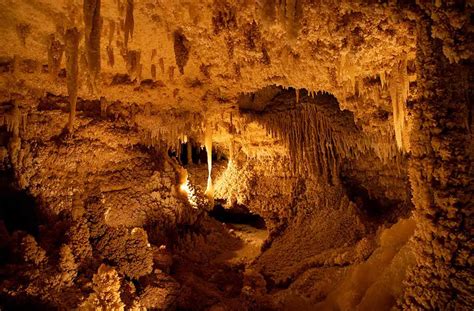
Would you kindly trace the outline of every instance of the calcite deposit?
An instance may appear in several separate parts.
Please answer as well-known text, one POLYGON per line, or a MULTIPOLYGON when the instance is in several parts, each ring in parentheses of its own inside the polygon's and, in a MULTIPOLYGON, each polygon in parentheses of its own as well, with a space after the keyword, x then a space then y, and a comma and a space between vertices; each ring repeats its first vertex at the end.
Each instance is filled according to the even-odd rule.
POLYGON ((470 310, 474 309, 473 243, 473 112, 473 5, 472 1, 297 0, 1 0, 0 13, 0 310, 470 310))

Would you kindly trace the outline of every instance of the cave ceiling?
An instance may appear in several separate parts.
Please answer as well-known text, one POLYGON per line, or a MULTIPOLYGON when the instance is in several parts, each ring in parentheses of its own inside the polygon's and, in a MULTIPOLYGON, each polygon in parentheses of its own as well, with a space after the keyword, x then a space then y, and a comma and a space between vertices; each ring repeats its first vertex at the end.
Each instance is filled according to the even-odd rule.
MULTIPOLYGON (((100 17, 94 25, 98 50, 97 78, 92 76, 86 40, 81 40, 79 46, 78 97, 86 99, 105 97, 108 102, 119 101, 144 107, 148 104, 153 112, 176 111, 198 113, 210 121, 228 120, 231 113, 236 111, 240 97, 271 86, 315 93, 322 91, 331 93, 338 99, 341 108, 353 112, 357 123, 367 131, 388 133, 393 122, 390 88, 417 81, 412 69, 415 55, 415 26, 410 10, 386 3, 370 5, 360 1, 323 1, 316 6, 304 6, 303 1, 290 1, 286 4, 276 4, 271 1, 198 1, 129 1, 103 0, 100 9, 100 17)), ((1 1, 1 39, 0 54, 5 67, 11 66, 15 74, 1 78, 2 101, 17 97, 41 97, 47 92, 62 95, 68 95, 65 74, 53 79, 46 65, 52 66, 52 58, 60 56, 58 70, 65 69, 66 61, 63 55, 66 28, 76 27, 83 37, 88 30, 83 21, 84 10, 81 1, 1 1)), ((254 109, 258 109, 258 103, 254 103, 254 109)))

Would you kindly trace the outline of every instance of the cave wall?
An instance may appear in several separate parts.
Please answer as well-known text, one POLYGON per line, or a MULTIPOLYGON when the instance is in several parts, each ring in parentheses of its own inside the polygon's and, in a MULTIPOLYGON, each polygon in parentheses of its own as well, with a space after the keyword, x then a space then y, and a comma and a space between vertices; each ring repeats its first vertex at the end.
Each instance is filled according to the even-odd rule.
POLYGON ((468 124, 470 101, 466 96, 468 84, 467 75, 470 71, 468 63, 450 64, 448 58, 442 52, 442 43, 431 34, 435 29, 434 22, 425 16, 419 22, 417 34, 417 64, 419 79, 418 85, 420 96, 412 109, 414 125, 411 132, 412 156, 409 165, 409 174, 412 187, 415 210, 414 216, 417 224, 414 241, 414 250, 418 263, 413 267, 408 280, 408 288, 405 294, 405 305, 413 305, 419 308, 446 308, 450 309, 465 308, 472 304, 472 295, 468 294, 472 289, 469 283, 469 258, 471 223, 468 219, 472 204, 472 161, 468 145, 473 142, 468 124))

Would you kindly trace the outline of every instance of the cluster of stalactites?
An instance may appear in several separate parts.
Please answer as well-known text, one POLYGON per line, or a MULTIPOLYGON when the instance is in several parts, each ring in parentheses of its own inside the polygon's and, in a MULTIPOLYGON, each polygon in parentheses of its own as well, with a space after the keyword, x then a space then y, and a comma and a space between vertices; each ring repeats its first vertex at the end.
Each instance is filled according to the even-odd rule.
POLYGON ((192 113, 181 114, 179 113, 167 112, 159 114, 154 114, 152 119, 149 107, 145 109, 146 115, 141 116, 137 116, 136 120, 144 132, 142 138, 146 146, 165 146, 180 150, 180 144, 188 142, 188 137, 202 137, 204 133, 204 126, 202 126, 202 117, 200 114, 192 113))
POLYGON ((381 132, 374 132, 365 134, 364 141, 365 139, 367 145, 373 150, 375 154, 383 163, 387 163, 387 161, 393 161, 395 158, 397 161, 402 157, 400 151, 396 145, 393 141, 392 137, 394 136, 393 129, 387 133, 381 132))
POLYGON ((302 0, 263 0, 262 3, 262 12, 264 20, 268 22, 273 24, 275 21, 283 25, 287 33, 288 38, 293 39, 297 37, 300 26, 300 21, 302 17, 303 13, 303 5, 302 0))
POLYGON ((362 139, 358 133, 349 131, 344 132, 339 129, 334 128, 330 119, 318 110, 317 106, 313 104, 302 104, 298 109, 269 113, 261 115, 253 114, 249 115, 251 119, 261 124, 271 136, 283 140, 289 149, 291 168, 293 172, 300 174, 311 172, 316 176, 322 176, 330 181, 335 181, 338 174, 341 159, 348 157, 354 157, 361 153, 366 152, 370 147, 366 140, 362 139))
POLYGON ((182 143, 186 143, 188 138, 186 134, 183 134, 184 130, 181 126, 159 126, 153 129, 147 129, 142 133, 144 134, 142 138, 145 145, 150 146, 166 146, 175 150, 179 150, 182 143))
POLYGON ((5 126, 8 132, 12 134, 13 136, 18 137, 21 129, 25 130, 27 122, 27 114, 22 114, 16 103, 8 112, 7 112, 0 116, 0 126, 5 126))
POLYGON ((17 164, 19 157, 19 153, 21 146, 21 142, 20 133, 21 129, 24 133, 26 131, 27 121, 27 113, 22 113, 16 103, 14 103, 13 107, 8 111, 0 115, 0 126, 5 126, 8 132, 12 134, 8 145, 8 151, 10 156, 10 160, 13 165, 17 164))
MULTIPOLYGON (((141 125, 143 132, 142 139, 145 145, 152 147, 162 147, 171 148, 177 151, 178 157, 181 150, 181 144, 188 143, 188 147, 192 146, 188 142, 188 135, 199 138, 204 138, 204 143, 207 153, 208 176, 207 187, 205 193, 211 200, 213 198, 214 190, 212 179, 212 156, 214 124, 208 121, 203 122, 200 114, 174 115, 170 113, 162 116, 155 116, 156 118, 152 119, 147 116, 137 118, 137 122, 141 125), (157 119, 162 121, 156 122, 157 119)), ((188 160, 191 156, 191 152, 188 148, 188 160)))
POLYGON ((409 88, 410 82, 416 78, 408 73, 407 67, 408 57, 407 52, 400 55, 389 72, 382 72, 377 76, 381 83, 377 85, 364 83, 364 77, 358 75, 359 69, 354 63, 348 53, 342 53, 340 59, 339 68, 337 77, 342 91, 342 96, 341 101, 343 106, 346 106, 346 98, 353 96, 360 96, 372 100, 376 106, 381 106, 383 93, 388 91, 392 105, 394 134, 396 145, 400 151, 405 152, 409 151, 409 143, 407 137, 406 120, 407 116, 406 109, 406 104, 409 94, 409 88))

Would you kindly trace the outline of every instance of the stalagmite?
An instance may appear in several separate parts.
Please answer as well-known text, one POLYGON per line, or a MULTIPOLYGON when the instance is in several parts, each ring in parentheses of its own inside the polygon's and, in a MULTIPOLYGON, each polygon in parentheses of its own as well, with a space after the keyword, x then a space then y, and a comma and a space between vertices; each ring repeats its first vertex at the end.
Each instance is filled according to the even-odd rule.
POLYGON ((84 0, 83 8, 85 31, 85 44, 89 76, 89 87, 91 92, 95 93, 97 88, 97 80, 101 65, 100 53, 101 23, 101 15, 100 11, 101 5, 101 0, 84 0))
POLYGON ((70 110, 68 128, 71 133, 73 132, 74 123, 76 111, 76 106, 78 91, 78 74, 79 70, 78 65, 78 59, 80 34, 77 28, 67 29, 65 36, 65 41, 66 45, 65 49, 66 59, 67 81, 67 87, 69 99, 70 106, 70 110))

